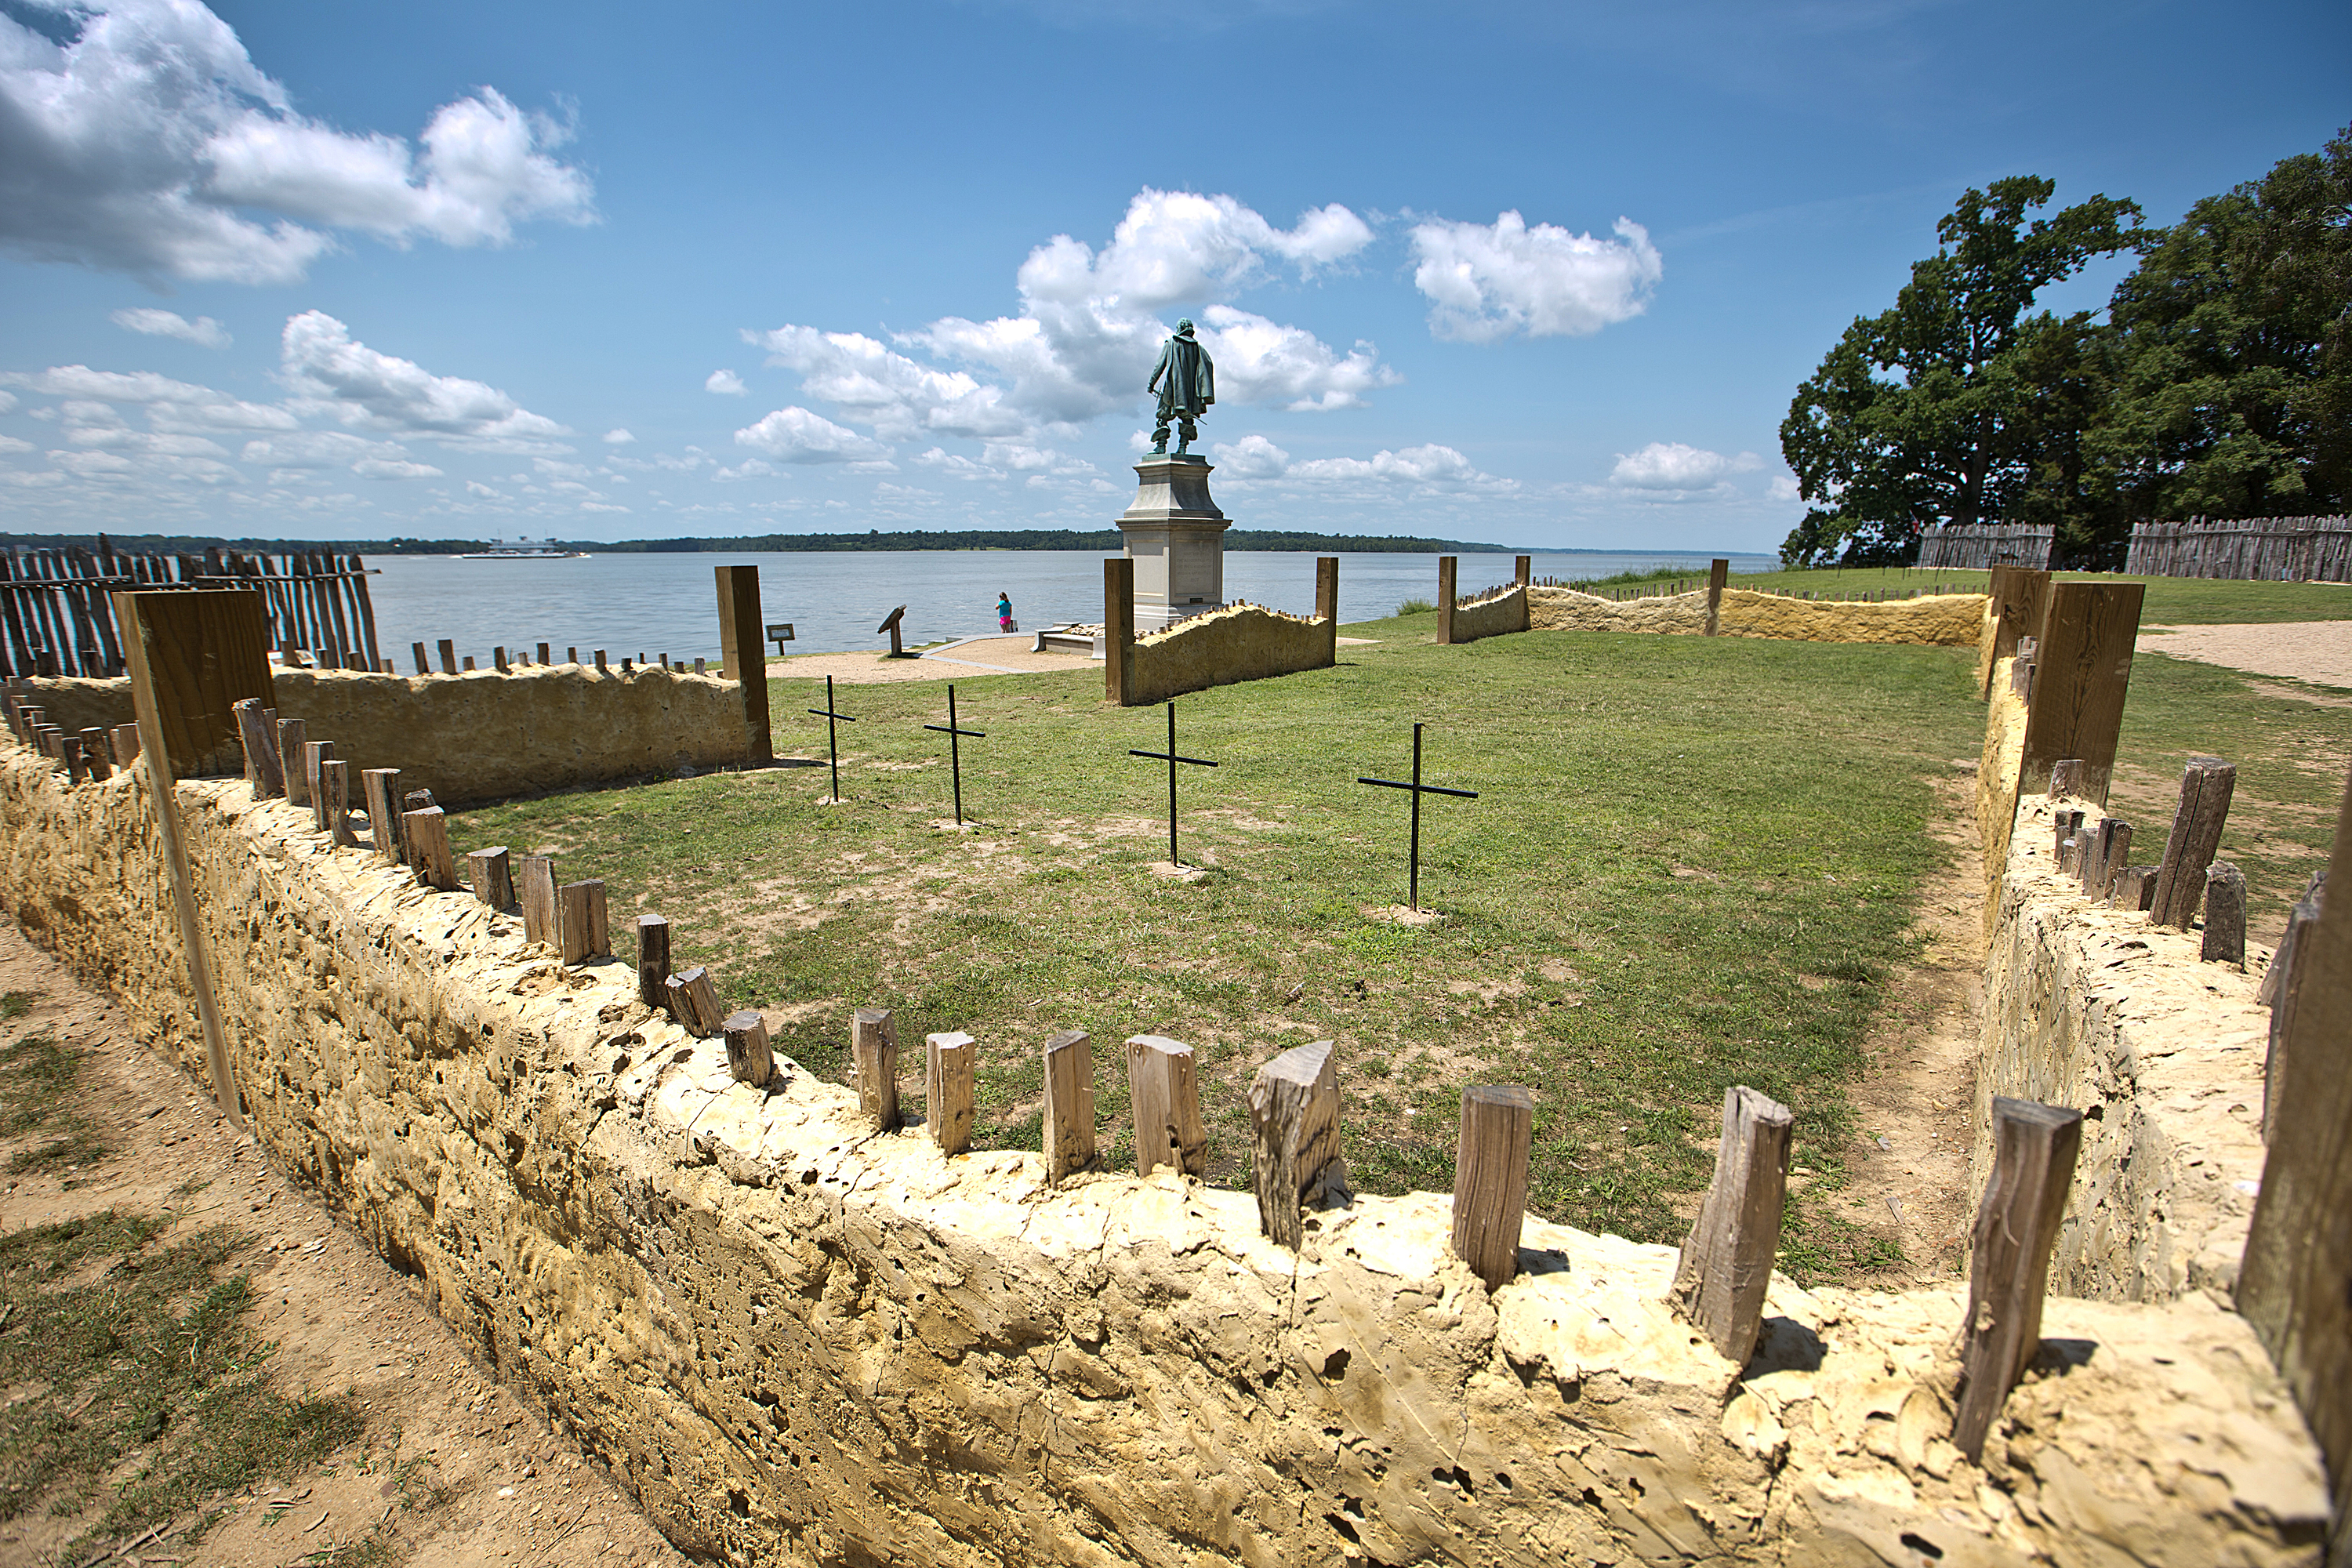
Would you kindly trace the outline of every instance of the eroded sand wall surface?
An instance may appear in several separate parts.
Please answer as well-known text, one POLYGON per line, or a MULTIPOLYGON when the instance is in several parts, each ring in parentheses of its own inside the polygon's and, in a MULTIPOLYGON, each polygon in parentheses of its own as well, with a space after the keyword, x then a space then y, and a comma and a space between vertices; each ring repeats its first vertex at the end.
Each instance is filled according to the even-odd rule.
POLYGON ((1238 603, 1136 639, 1129 652, 1126 702, 1129 707, 1161 702, 1174 696, 1237 682, 1329 667, 1334 663, 1334 628, 1328 622, 1238 603))
POLYGON ((1530 615, 1527 586, 1514 584, 1491 591, 1487 595, 1456 605, 1453 615, 1452 639, 1457 645, 1489 637, 1530 630, 1530 615))
MULTIPOLYGON (((357 768, 399 767, 404 789, 427 788, 444 804, 531 794, 562 787, 741 763, 747 755, 742 689, 737 683, 678 669, 562 665, 406 677, 331 670, 272 669, 278 717, 306 721, 309 740, 333 742, 337 756, 357 768)), ((133 721, 129 680, 71 678, 31 680, 26 700, 44 705, 48 721, 70 731, 133 721)))
MULTIPOLYGON (((1987 968, 1970 1190, 1980 1191, 1990 1171, 1990 1097, 1999 1094, 2084 1110, 2087 1119, 2070 1201, 2053 1265, 2052 1289, 2110 1300, 2165 1301, 2200 1290, 2224 1305, 2231 1299, 2265 1156, 2260 1128, 2270 1012, 2253 1000, 2269 950, 2249 943, 2245 969, 2199 961, 2199 934, 2153 928, 2142 913, 2095 907, 2055 865, 2053 802, 2034 795, 2020 801, 2001 876, 1987 968)), ((2072 802, 2094 832, 2103 814, 2086 802, 2072 802)))
MULTIPOLYGON (((1950 1289, 1892 1295, 1773 1285, 1765 1347, 1744 1378, 1664 1312, 1674 1252, 1530 1220, 1518 1278, 1491 1297, 1448 1252, 1446 1197, 1366 1198, 1313 1217, 1297 1257, 1260 1240, 1249 1194, 1099 1173, 1049 1189, 1034 1152, 940 1156, 919 1130, 876 1135, 848 1091, 786 1065, 766 1093, 730 1081, 720 1044, 693 1041, 635 1003, 633 972, 611 961, 570 973, 468 896, 437 893, 310 829, 308 813, 217 780, 178 787, 238 1081, 269 1158, 301 1176, 423 1288, 494 1368, 619 1468, 680 1546, 738 1563, 1044 1564, 1704 1563, 2312 1564, 2326 1501, 2315 1452, 2245 1324, 2198 1293, 2166 1307, 2053 1300, 2043 1333, 2072 1344, 2015 1393, 1978 1469, 1946 1445, 1960 1298, 1950 1289)), ((142 774, 70 788, 24 748, 0 741, 0 889, 28 933, 126 1002, 141 1035, 202 1072, 142 774)))
MULTIPOLYGON (((1719 635, 1802 640, 1969 647, 1979 642, 1987 595, 1978 594, 1943 595, 1880 603, 1804 600, 1732 587, 1722 595, 1718 625, 1719 635)), ((1609 630, 1696 635, 1706 630, 1705 590, 1620 602, 1568 588, 1530 588, 1532 629, 1609 630)))

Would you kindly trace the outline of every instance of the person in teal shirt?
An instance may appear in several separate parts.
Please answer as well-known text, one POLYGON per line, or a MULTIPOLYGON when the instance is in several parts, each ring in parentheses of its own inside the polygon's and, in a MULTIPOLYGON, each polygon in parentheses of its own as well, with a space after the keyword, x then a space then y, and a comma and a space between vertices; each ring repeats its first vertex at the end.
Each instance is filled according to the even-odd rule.
POLYGON ((1013 606, 1008 594, 1001 591, 997 606, 997 613, 1002 631, 1009 633, 1013 630, 1013 606))

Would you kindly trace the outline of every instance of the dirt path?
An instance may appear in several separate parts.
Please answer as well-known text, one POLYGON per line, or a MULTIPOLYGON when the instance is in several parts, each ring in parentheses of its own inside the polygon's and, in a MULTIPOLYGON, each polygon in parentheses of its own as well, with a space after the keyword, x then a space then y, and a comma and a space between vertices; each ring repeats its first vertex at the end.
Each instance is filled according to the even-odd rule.
MULTIPOLYGON (((218 1225, 247 1235, 222 1268, 251 1279, 247 1323, 278 1348, 265 1364, 280 1392, 351 1393, 366 1423, 360 1437, 303 1470, 208 1499, 114 1562, 266 1568, 287 1564, 366 1565, 685 1564, 604 1470, 472 1363, 450 1331, 364 1242, 265 1164, 256 1146, 229 1130, 195 1083, 133 1040, 120 1008, 84 991, 7 920, 0 918, 0 992, 31 995, 30 1010, 0 1026, 0 1044, 42 1034, 85 1056, 69 1098, 112 1151, 95 1164, 0 1177, 0 1235, 114 1210, 173 1216, 149 1250, 218 1225), (215 1509, 224 1516, 195 1542, 181 1532, 215 1509)), ((96 1512, 52 1515, 49 1497, 37 1497, 13 1519, 0 1520, 0 1564, 53 1564, 60 1549, 91 1527, 96 1512)), ((0 1162, 45 1137, 0 1138, 0 1162)), ((129 1475, 142 1456, 134 1452, 113 1479, 129 1475)), ((12 1404, 26 1390, 0 1392, 12 1404)))
POLYGON ((1869 1066, 1853 1095, 1860 1137, 1849 1156, 1845 1185, 1827 1199, 1861 1228, 1900 1241, 1904 1261, 1885 1269, 1858 1273, 1840 1283, 1895 1289, 1955 1280, 1971 1217, 1968 1169, 1983 958, 1979 838, 1973 816, 1973 758, 1937 783, 1940 810, 1928 831, 1952 851, 1948 865, 1922 886, 1916 927, 1927 941, 1918 963, 1895 978, 1885 1014, 1864 1046, 1869 1066))
MULTIPOLYGON (((2148 651, 2219 665, 2255 674, 2285 678, 2325 687, 2352 688, 2352 620, 2294 623, 2153 626, 2141 627, 2142 644, 2148 651)), ((2273 689, 2277 695, 2306 696, 2291 689, 2273 689)), ((2311 694, 2311 700, 2328 701, 2325 694, 2311 694)))

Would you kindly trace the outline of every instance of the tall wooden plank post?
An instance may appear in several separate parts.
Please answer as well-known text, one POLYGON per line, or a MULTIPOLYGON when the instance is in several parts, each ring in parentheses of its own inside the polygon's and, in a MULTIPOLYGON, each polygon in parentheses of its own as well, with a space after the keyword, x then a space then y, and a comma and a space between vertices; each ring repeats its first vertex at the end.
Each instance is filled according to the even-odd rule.
POLYGON ((1452 1216, 1452 1247, 1492 1291, 1514 1278, 1525 1209, 1532 1128, 1533 1097, 1523 1085, 1475 1086, 1463 1091, 1452 1216))
POLYGON ((900 1124, 898 1100, 897 1031, 893 1011, 887 1008, 858 1008, 852 1016, 852 1054, 861 1113, 872 1119, 878 1131, 893 1131, 900 1124))
POLYGON ((2012 566, 1996 566, 1990 588, 1994 623, 1992 639, 1979 677, 1982 695, 1989 698, 1994 671, 2000 659, 2016 656, 2020 637, 2036 636, 2045 616, 2052 578, 2049 571, 2012 566))
POLYGON ((2145 590, 2140 584, 2064 583, 2052 587, 2037 645, 2037 668, 2024 737, 2017 790, 2011 797, 2046 792, 2053 764, 2061 759, 2081 759, 2074 794, 2104 806, 2107 800, 2145 590))
POLYGON ((1737 1085, 1727 1089, 1716 1169, 1690 1234, 1682 1247, 1672 1290, 1675 1310, 1706 1335, 1724 1357, 1743 1367, 1754 1351, 1782 1224, 1793 1124, 1790 1110, 1752 1089, 1737 1085))
POLYGON ((1718 635, 1721 599, 1727 586, 1728 558, 1712 558, 1710 566, 1706 595, 1704 635, 1711 637, 1718 635))
POLYGON ((1972 1462, 1980 1461, 1983 1444, 2011 1390, 2036 1354, 2049 1269, 2080 1146, 2084 1116, 2079 1111, 2001 1097, 1992 1098, 1994 1163, 1971 1234, 1971 1273, 1961 1358, 1962 1376, 1950 1442, 1972 1462))
POLYGON ((944 1155, 952 1156, 969 1148, 973 1120, 973 1095, 976 1041, 968 1032, 950 1031, 926 1037, 926 1120, 930 1135, 944 1155))
POLYGON ((1123 556, 1104 559, 1106 700, 1122 707, 1130 703, 1134 636, 1134 562, 1123 556))
POLYGON ((1443 647, 1453 644, 1454 610, 1457 595, 1457 557, 1451 555, 1441 555, 1438 562, 1437 615, 1438 618, 1435 642, 1443 647))
POLYGON ((1066 1176, 1092 1165, 1097 1152, 1093 1067, 1090 1037, 1083 1031, 1070 1030, 1052 1034, 1043 1046, 1044 1083, 1045 1097, 1043 1134, 1049 1184, 1058 1184, 1066 1176))
POLYGON ((725 679, 741 683, 744 709, 744 742, 746 762, 763 765, 773 760, 765 656, 757 565, 719 565, 715 571, 725 679))
POLYGON ((2331 1563, 2352 1562, 2352 774, 2347 776, 2324 897, 2315 916, 2297 930, 2294 1010, 2276 1048, 2280 1091, 2270 1110, 2270 1142, 2236 1291, 2236 1304, 2266 1348, 2301 1410, 2326 1459, 2335 1507, 2331 1563))
POLYGON ((1263 1236, 1297 1251, 1304 1239, 1303 1207, 1347 1193, 1347 1172, 1341 1153, 1339 1099, 1333 1041, 1324 1040, 1291 1048, 1259 1068, 1247 1095, 1253 1131, 1253 1183, 1263 1236))
POLYGON ((1515 559, 1515 584, 1523 588, 1530 586, 1532 580, 1532 557, 1528 555, 1517 555, 1515 559))
POLYGON ((1181 1176, 1206 1176, 1206 1141, 1201 1120, 1193 1052, 1189 1046, 1163 1037, 1138 1034, 1126 1041, 1138 1175, 1148 1176, 1156 1166, 1168 1165, 1181 1176))
POLYGON ((1316 618, 1326 625, 1328 635, 1326 667, 1337 664, 1339 559, 1336 556, 1318 557, 1316 585, 1316 618))
POLYGON ((247 591, 170 592, 122 591, 112 595, 118 627, 121 627, 133 701, 167 874, 201 1028, 215 1103, 240 1132, 246 1126, 216 1001, 211 952, 198 916, 173 786, 176 778, 234 772, 243 766, 241 734, 235 706, 244 700, 275 701, 268 661, 268 627, 262 596, 247 591))

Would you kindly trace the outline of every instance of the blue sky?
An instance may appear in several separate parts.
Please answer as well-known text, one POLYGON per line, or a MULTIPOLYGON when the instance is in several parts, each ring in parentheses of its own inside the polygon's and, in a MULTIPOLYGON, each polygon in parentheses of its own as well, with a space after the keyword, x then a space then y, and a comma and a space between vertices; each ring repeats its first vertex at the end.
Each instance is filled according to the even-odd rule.
MULTIPOLYGON (((1884 309, 1961 189, 2020 172, 2055 178, 2062 204, 2099 192, 2138 200, 2156 224, 2352 122, 2352 11, 2338 4, 1615 5, 971 3, 831 5, 385 5, 0 0, 0 531, 178 531, 314 538, 716 535, 911 527, 1101 527, 1126 504, 1150 404, 1140 389, 1167 328, 1190 314, 1217 357, 1220 402, 1202 425, 1221 503, 1240 525, 1434 534, 1553 548, 1772 549, 1800 515, 1775 434, 1793 390, 1854 314, 1884 309)), ((2057 308, 2096 307, 2120 268, 2106 266, 2047 298, 2057 308)))

